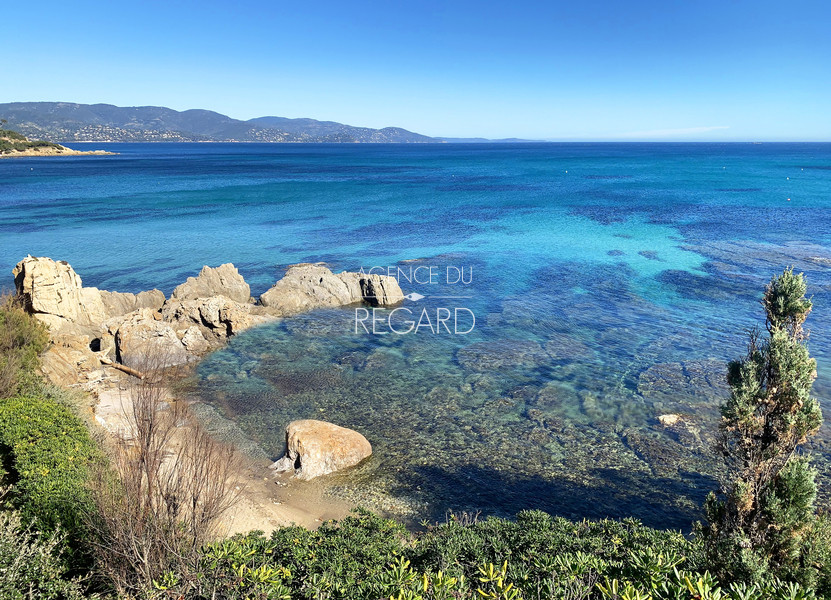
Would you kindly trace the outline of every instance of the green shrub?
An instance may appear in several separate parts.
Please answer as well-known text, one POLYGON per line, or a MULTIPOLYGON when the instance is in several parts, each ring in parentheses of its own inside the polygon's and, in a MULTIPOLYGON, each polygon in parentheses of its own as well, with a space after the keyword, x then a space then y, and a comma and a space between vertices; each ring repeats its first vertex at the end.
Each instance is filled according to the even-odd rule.
POLYGON ((804 276, 788 269, 773 278, 764 292, 763 303, 766 314, 766 336, 752 332, 746 356, 727 365, 731 396, 723 406, 720 449, 727 462, 729 475, 722 487, 721 499, 711 494, 706 505, 708 521, 700 530, 712 567, 724 579, 764 582, 774 576, 831 591, 826 565, 819 567, 811 557, 828 556, 831 546, 824 548, 820 531, 828 527, 815 516, 816 474, 798 448, 822 426, 822 414, 818 401, 810 393, 816 374, 816 361, 810 357, 803 325, 812 308, 812 302, 805 297, 807 286, 804 276))
POLYGON ((90 462, 98 459, 100 454, 85 425, 66 407, 51 398, 23 396, 0 400, 0 444, 3 448, 11 476, 15 481, 16 502, 24 519, 36 521, 40 530, 50 531, 62 526, 73 541, 82 538, 84 512, 89 506, 89 496, 86 486, 86 479, 90 462))
POLYGON ((408 535, 403 525, 361 510, 339 522, 326 522, 316 532, 298 526, 276 529, 268 539, 259 531, 210 545, 203 550, 198 576, 194 578, 182 573, 172 573, 158 585, 182 590, 191 589, 192 598, 210 597, 239 598, 326 597, 318 595, 324 591, 334 598, 381 597, 370 594, 369 590, 378 589, 374 578, 383 572, 385 566, 401 557, 405 551, 408 535))
POLYGON ((701 569, 701 543, 676 533, 650 529, 631 519, 623 521, 573 522, 537 511, 520 512, 515 521, 493 518, 471 523, 457 520, 408 536, 400 524, 361 511, 339 523, 325 523, 317 532, 294 527, 277 530, 269 537, 254 532, 205 547, 196 573, 167 573, 155 583, 155 591, 194 600, 205 598, 244 599, 298 598, 358 600, 441 600, 483 598, 507 600, 649 599, 656 600, 745 600, 815 598, 814 593, 806 587, 773 579, 756 585, 735 584, 724 588, 713 575, 701 569))
POLYGON ((85 598, 80 580, 69 578, 62 555, 62 537, 57 531, 45 537, 29 527, 22 526, 20 515, 15 511, 0 511, 0 584, 0 597, 4 600, 80 600, 85 598))
POLYGON ((455 600, 465 599, 526 600, 807 600, 818 597, 811 589, 796 583, 772 579, 763 583, 722 585, 712 574, 700 568, 700 543, 676 533, 650 529, 633 520, 575 523, 537 511, 520 512, 515 521, 493 518, 471 523, 455 520, 417 535, 407 535, 399 524, 362 511, 338 523, 325 523, 317 532, 294 527, 277 530, 269 538, 255 532, 204 547, 197 573, 167 573, 155 583, 154 592, 192 600, 212 598, 232 599, 455 600))
POLYGON ((39 368, 39 354, 45 350, 48 344, 48 333, 45 325, 28 315, 13 297, 0 298, 0 399, 23 393, 31 393, 40 381, 39 368))
POLYGON ((436 528, 419 540, 414 561, 419 567, 440 569, 458 576, 474 577, 480 565, 489 563, 502 564, 506 558, 510 562, 516 558, 531 566, 529 576, 542 575, 548 567, 541 558, 549 555, 553 547, 561 554, 590 554, 610 563, 625 561, 636 550, 649 548, 672 553, 693 554, 693 547, 680 533, 655 530, 644 526, 634 519, 573 522, 560 517, 553 517, 541 511, 523 511, 518 514, 515 521, 493 518, 468 525, 451 520, 448 524, 436 528))
POLYGON ((60 145, 50 142, 38 140, 39 141, 29 141, 26 137, 19 133, 11 130, 0 129, 0 154, 10 153, 13 151, 22 151, 33 148, 60 148, 60 145))
POLYGON ((7 138, 11 140, 27 141, 27 138, 21 134, 15 131, 6 129, 0 129, 0 138, 7 138))

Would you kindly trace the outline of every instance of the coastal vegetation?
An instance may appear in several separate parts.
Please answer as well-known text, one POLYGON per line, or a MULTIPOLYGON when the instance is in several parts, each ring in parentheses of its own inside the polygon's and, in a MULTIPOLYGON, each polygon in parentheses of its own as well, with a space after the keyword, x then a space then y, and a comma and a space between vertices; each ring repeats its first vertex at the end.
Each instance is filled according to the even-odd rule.
POLYGON ((799 447, 818 431, 822 422, 821 408, 810 392, 816 375, 816 362, 809 354, 804 323, 812 308, 812 302, 805 297, 807 287, 803 276, 789 269, 771 280, 764 293, 763 304, 766 315, 766 337, 757 330, 751 332, 746 356, 727 365, 731 396, 722 409, 723 416, 719 449, 727 460, 730 475, 724 486, 722 500, 712 493, 707 503, 708 526, 702 530, 708 551, 715 562, 722 556, 734 556, 729 566, 733 573, 749 579, 757 579, 767 573, 790 574, 809 585, 817 575, 811 565, 820 565, 827 579, 830 566, 827 544, 817 540, 827 540, 831 526, 826 516, 817 516, 814 504, 817 495, 816 472, 810 467, 809 458, 798 452, 799 447))
POLYGON ((62 148, 60 145, 45 141, 29 141, 26 137, 19 133, 11 130, 0 128, 0 154, 10 154, 16 152, 22 152, 35 149, 51 149, 58 150, 62 148))
POLYGON ((76 151, 56 143, 40 140, 30 141, 27 137, 16 131, 5 128, 7 121, 0 118, 0 157, 29 156, 86 155, 105 155, 113 153, 99 150, 93 151, 76 151))
POLYGON ((15 298, 0 298, 0 574, 0 599, 71 599, 88 597, 81 576, 89 572, 89 536, 83 524, 84 516, 88 511, 88 468, 100 460, 100 451, 85 423, 74 414, 72 394, 47 384, 39 376, 38 355, 47 348, 48 338, 46 326, 29 316, 15 298))
POLYGON ((809 354, 803 325, 811 307, 804 278, 788 269, 773 279, 764 294, 767 336, 752 334, 747 356, 727 367, 732 394, 723 407, 722 439, 719 448, 728 463, 730 476, 706 505, 707 521, 691 535, 645 527, 636 520, 574 521, 537 511, 523 511, 510 520, 467 514, 450 515, 443 524, 424 523, 423 531, 409 532, 402 524, 360 509, 340 522, 326 522, 316 531, 293 527, 216 539, 211 524, 233 498, 230 455, 197 428, 178 434, 176 425, 187 418, 184 407, 165 401, 158 380, 148 377, 133 389, 135 440, 116 439, 114 448, 91 434, 70 394, 50 387, 38 378, 38 356, 48 345, 46 329, 11 298, 0 306, 0 449, 5 487, 0 519, 0 598, 68 598, 98 597, 202 599, 354 599, 429 600, 471 598, 503 599, 742 600, 823 598, 831 594, 829 523, 815 512, 816 478, 800 448, 822 423, 818 404, 810 394, 816 366, 809 354), (165 462, 174 435, 188 435, 172 462, 165 462))

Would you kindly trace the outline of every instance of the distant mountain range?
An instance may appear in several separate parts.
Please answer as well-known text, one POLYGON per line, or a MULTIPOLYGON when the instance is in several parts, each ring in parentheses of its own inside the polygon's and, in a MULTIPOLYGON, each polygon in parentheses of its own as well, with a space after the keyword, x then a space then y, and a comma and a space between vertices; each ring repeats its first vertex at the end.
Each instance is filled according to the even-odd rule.
POLYGON ((379 129, 356 127, 335 122, 301 118, 296 119, 268 116, 242 121, 212 111, 196 109, 179 111, 163 107, 121 107, 105 104, 82 104, 58 102, 17 102, 0 104, 0 118, 8 120, 7 127, 20 132, 30 138, 66 143, 75 142, 294 142, 321 143, 411 143, 484 142, 490 140, 478 139, 450 139, 429 137, 395 127, 379 129))

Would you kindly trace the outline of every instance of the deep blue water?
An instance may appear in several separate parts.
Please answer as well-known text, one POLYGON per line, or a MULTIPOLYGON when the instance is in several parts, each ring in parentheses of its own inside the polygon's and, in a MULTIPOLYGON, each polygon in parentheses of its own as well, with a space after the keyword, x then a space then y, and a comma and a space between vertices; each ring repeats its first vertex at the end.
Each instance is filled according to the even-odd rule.
MULTIPOLYGON (((475 328, 468 335, 435 334, 425 326, 407 335, 355 333, 355 309, 318 312, 245 333, 200 365, 199 394, 233 419, 272 456, 281 453, 282 430, 290 419, 317 416, 363 431, 375 447, 374 459, 338 481, 333 493, 395 511, 435 515, 450 507, 505 515, 530 506, 569 516, 637 515, 652 524, 686 527, 719 474, 710 446, 724 389, 722 363, 742 353, 745 329, 762 322, 759 298, 769 277, 789 264, 807 273, 814 298, 811 349, 820 362, 816 391, 827 410, 831 389, 828 326, 831 320, 831 144, 632 144, 402 145, 94 144, 122 153, 116 156, 0 160, 0 270, 7 273, 26 253, 68 260, 89 286, 133 292, 157 286, 166 293, 205 264, 235 263, 257 295, 267 289, 290 263, 325 260, 335 271, 384 266, 435 268, 436 284, 401 281, 404 289, 427 297, 404 305, 418 314, 426 307, 433 323, 438 309, 468 308, 476 318, 475 328), (688 425, 666 430, 655 418, 662 413, 683 413, 688 425), (471 283, 447 285, 447 267, 463 270, 471 283)), ((822 476, 829 473, 826 429, 813 446, 822 476)))

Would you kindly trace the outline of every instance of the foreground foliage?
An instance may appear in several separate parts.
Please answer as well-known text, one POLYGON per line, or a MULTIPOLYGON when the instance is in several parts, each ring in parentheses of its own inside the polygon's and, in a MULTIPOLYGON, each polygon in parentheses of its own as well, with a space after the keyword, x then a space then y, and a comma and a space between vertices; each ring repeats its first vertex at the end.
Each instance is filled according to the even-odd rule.
POLYGON ((83 535, 83 515, 89 507, 89 495, 87 489, 87 475, 89 466, 100 454, 86 427, 69 409, 51 398, 24 396, 0 400, 0 443, 5 447, 15 487, 14 503, 20 508, 24 519, 35 521, 40 529, 51 530, 62 525, 73 539, 83 535))
POLYGON ((90 465, 100 458, 100 453, 86 426, 69 407, 68 393, 44 384, 39 374, 39 354, 47 347, 48 337, 45 326, 30 316, 10 297, 0 300, 0 455, 2 480, 11 487, 0 506, 0 544, 4 558, 0 558, 0 598, 28 598, 75 597, 81 588, 74 580, 67 580, 66 572, 85 570, 89 551, 84 521, 90 507, 87 480, 90 465), (25 585, 27 577, 31 577, 31 589, 25 585))
POLYGON ((0 303, 0 368, 3 374, 0 390, 0 449, 9 482, 15 484, 11 500, 20 509, 23 520, 36 522, 38 529, 48 532, 62 525, 74 540, 82 535, 82 516, 88 507, 87 478, 89 465, 101 454, 85 425, 63 401, 62 392, 44 386, 39 374, 39 354, 47 347, 48 335, 44 325, 30 316, 12 298, 4 298, 0 303))
POLYGON ((108 453, 109 463, 101 466, 90 485, 94 508, 87 519, 95 566, 100 579, 106 581, 121 595, 134 596, 153 586, 153 581, 173 567, 183 573, 193 571, 200 560, 200 549, 209 541, 217 539, 219 518, 238 496, 239 462, 233 449, 217 442, 194 422, 187 405, 181 402, 170 402, 166 394, 167 384, 158 365, 165 363, 162 356, 152 364, 148 361, 141 367, 144 377, 141 381, 134 380, 129 393, 131 410, 125 415, 125 427, 115 435, 115 441, 108 453))
POLYGON ((45 537, 30 526, 23 526, 19 511, 7 509, 0 497, 0 575, 0 598, 7 600, 41 599, 46 600, 72 600, 85 598, 84 589, 79 580, 70 577, 67 572, 63 555, 63 537, 57 529, 45 537))
POLYGON ((317 532, 295 527, 275 531, 269 538, 255 532, 205 547, 197 574, 169 572, 154 584, 161 597, 199 599, 267 599, 444 600, 468 598, 514 600, 526 599, 717 600, 808 599, 817 597, 797 583, 771 579, 750 585, 739 583, 721 585, 713 575, 701 569, 701 546, 678 533, 653 530, 633 520, 576 523, 537 511, 521 512, 514 522, 495 518, 467 524, 454 520, 416 536, 408 536, 401 524, 361 511, 339 523, 326 523, 317 532))

